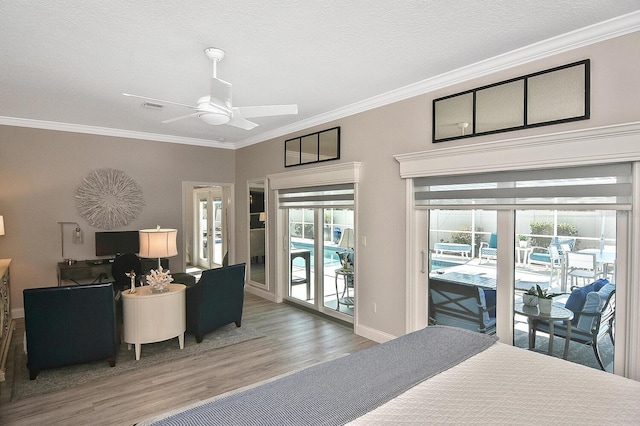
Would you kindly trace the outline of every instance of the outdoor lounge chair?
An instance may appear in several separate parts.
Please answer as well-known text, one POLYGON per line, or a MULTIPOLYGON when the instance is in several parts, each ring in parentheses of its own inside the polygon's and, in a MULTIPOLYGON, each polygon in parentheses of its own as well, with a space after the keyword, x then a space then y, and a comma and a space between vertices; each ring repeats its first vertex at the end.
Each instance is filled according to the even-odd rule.
POLYGON ((479 263, 482 263, 483 258, 490 259, 497 259, 497 234, 492 232, 489 242, 481 242, 479 252, 479 263))
POLYGON ((557 237, 553 237, 548 247, 532 247, 532 251, 529 255, 529 263, 541 265, 552 269, 556 266, 562 265, 561 264, 566 252, 572 251, 575 245, 575 239, 560 239, 557 237), (556 257, 554 252, 553 260, 550 247, 555 247, 557 253, 556 257))

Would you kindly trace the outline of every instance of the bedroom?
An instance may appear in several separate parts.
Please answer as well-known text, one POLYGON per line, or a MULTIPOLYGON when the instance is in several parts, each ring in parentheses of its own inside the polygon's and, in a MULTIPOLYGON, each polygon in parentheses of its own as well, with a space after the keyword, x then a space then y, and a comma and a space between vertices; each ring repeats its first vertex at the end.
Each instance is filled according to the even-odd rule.
MULTIPOLYGON (((592 116, 591 120, 507 134, 516 138, 638 122, 640 96, 634 81, 639 59, 634 53, 639 41, 638 32, 633 32, 616 38, 610 38, 480 77, 472 77, 425 95, 416 96, 374 109, 235 150, 167 143, 62 130, 23 127, 6 120, 0 130, 0 156, 5 162, 1 170, 0 207, 5 218, 6 235, 0 238, 0 257, 12 258, 13 306, 20 317, 21 289, 36 285, 55 285, 55 263, 60 260, 58 220, 79 220, 73 201, 73 193, 80 179, 93 169, 108 166, 128 171, 144 187, 147 206, 135 227, 160 225, 178 227, 182 224, 181 181, 197 181, 235 184, 236 232, 235 261, 246 260, 248 235, 242 225, 248 209, 246 202, 246 181, 282 172, 282 143, 288 137, 339 125, 343 129, 343 142, 340 162, 360 162, 364 165, 358 201, 358 234, 367 237, 367 246, 358 248, 359 309, 354 324, 356 333, 376 341, 384 341, 406 333, 419 318, 415 309, 406 303, 412 276, 405 262, 407 250, 406 188, 393 155, 464 146, 507 139, 506 134, 482 137, 472 141, 431 145, 429 136, 431 131, 429 120, 432 98, 589 57, 593 64, 592 99, 592 116), (392 227, 394 232, 379 233, 382 224, 392 227), (368 308, 376 302, 377 313, 368 308), (164 169, 172 170, 171 174, 158 173, 164 169)), ((263 296, 275 300, 277 257, 272 255, 269 259, 271 288, 263 296)), ((81 259, 91 257, 91 245, 88 239, 84 245, 70 247, 69 257, 81 259)), ((604 158, 611 148, 605 144, 592 148, 593 157, 604 158)), ((638 377, 639 362, 634 357, 628 372, 638 377)), ((637 328, 640 321, 629 312, 629 326, 637 328)), ((179 268, 185 256, 181 253, 170 261, 179 268)), ((534 152, 526 154, 548 164, 546 156, 534 152)), ((471 164, 494 161, 501 154, 493 152, 492 159, 474 160, 471 164)), ((639 352, 637 341, 628 345, 630 355, 639 352)), ((637 289, 631 303, 638 303, 637 289)), ((274 218, 275 210, 272 198, 271 208, 274 218)))

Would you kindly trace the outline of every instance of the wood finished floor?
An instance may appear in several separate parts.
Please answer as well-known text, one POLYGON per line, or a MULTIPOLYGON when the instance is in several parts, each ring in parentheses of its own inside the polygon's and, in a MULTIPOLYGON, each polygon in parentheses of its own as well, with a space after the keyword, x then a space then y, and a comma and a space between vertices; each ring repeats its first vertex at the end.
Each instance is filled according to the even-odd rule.
POLYGON ((180 407, 288 372, 370 347, 377 343, 354 334, 350 328, 284 304, 276 304, 251 294, 246 293, 242 324, 265 333, 265 337, 214 350, 192 357, 143 369, 63 391, 10 402, 13 376, 13 347, 23 344, 24 320, 17 321, 8 362, 7 380, 0 385, 0 425, 131 425, 153 415, 180 407))

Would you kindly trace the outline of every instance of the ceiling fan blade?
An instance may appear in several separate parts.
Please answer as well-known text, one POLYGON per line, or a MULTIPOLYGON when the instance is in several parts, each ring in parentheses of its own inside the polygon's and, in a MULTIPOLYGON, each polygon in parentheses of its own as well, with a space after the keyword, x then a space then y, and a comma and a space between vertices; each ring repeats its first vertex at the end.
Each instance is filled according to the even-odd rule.
POLYGON ((151 101, 169 104, 180 106, 192 109, 196 109, 196 106, 189 105, 160 99, 143 96, 133 94, 123 93, 122 93, 124 96, 137 98, 151 101))
POLYGON ((232 85, 226 81, 213 77, 210 84, 210 96, 212 100, 216 99, 221 101, 230 109, 232 105, 232 95, 231 91, 232 85))
POLYGON ((197 113, 194 113, 177 117, 162 121, 163 124, 165 124, 177 121, 191 117, 197 116, 199 112, 195 112, 197 113))
POLYGON ((234 114, 230 121, 226 123, 228 125, 246 130, 251 130, 256 127, 258 126, 258 124, 237 116, 234 114))
POLYGON ((284 115, 294 115, 298 113, 298 109, 297 105, 294 104, 290 105, 278 105, 256 106, 237 107, 233 108, 235 114, 237 114, 241 117, 245 118, 284 115))

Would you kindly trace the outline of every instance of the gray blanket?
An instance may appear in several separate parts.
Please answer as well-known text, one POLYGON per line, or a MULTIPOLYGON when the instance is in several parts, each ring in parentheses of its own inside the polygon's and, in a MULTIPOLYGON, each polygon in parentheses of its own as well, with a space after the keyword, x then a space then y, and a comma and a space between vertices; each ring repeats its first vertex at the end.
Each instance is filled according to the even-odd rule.
POLYGON ((355 419, 383 404, 430 377, 448 369, 493 345, 498 338, 456 328, 441 326, 431 326, 345 357, 311 367, 260 386, 202 404, 151 423, 157 425, 340 425, 355 419))

